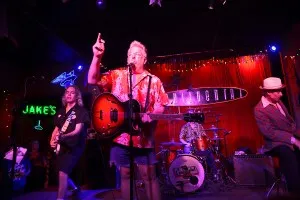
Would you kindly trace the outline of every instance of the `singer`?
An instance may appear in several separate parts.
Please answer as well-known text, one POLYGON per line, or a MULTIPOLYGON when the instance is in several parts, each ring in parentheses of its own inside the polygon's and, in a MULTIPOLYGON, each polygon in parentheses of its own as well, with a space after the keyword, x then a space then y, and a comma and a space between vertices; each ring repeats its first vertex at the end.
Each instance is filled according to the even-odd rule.
POLYGON ((86 128, 89 123, 89 116, 87 110, 83 106, 82 96, 80 91, 78 87, 74 86, 70 86, 66 88, 62 100, 63 108, 60 109, 56 115, 54 121, 55 127, 52 133, 52 136, 50 142, 50 146, 55 149, 58 144, 60 145, 60 149, 57 153, 57 163, 59 175, 58 177, 59 181, 58 195, 57 200, 61 200, 65 198, 66 191, 68 186, 73 189, 72 190, 73 195, 78 194, 79 189, 69 177, 69 175, 73 169, 83 152, 85 144, 86 132, 86 128), (66 130, 59 136, 59 133, 62 129, 66 130), (66 123, 68 118, 71 120, 67 123, 66 123))
MULTIPOLYGON (((105 91, 110 92, 116 96, 122 101, 127 101, 129 98, 129 68, 130 66, 133 72, 132 79, 133 99, 136 99, 140 103, 142 111, 146 113, 163 113, 164 107, 168 102, 168 98, 164 90, 162 83, 159 78, 149 73, 144 67, 147 61, 147 51, 144 45, 137 41, 133 41, 130 45, 127 55, 127 67, 110 71, 109 74, 102 76, 99 74, 102 57, 105 50, 104 42, 99 34, 96 42, 93 47, 93 57, 88 74, 88 80, 89 84, 97 84, 105 91)), ((154 150, 154 131, 156 126, 156 122, 151 120, 150 116, 146 114, 142 118, 142 128, 140 134, 132 137, 134 150, 133 151, 134 162, 137 166, 138 172, 141 176, 145 185, 146 194, 149 200, 160 200, 159 184, 156 175, 154 166, 156 162, 154 150)), ((130 152, 129 148, 130 136, 128 133, 123 133, 113 139, 114 143, 110 153, 110 162, 120 168, 121 176, 121 188, 122 198, 126 200, 130 198, 130 152)))

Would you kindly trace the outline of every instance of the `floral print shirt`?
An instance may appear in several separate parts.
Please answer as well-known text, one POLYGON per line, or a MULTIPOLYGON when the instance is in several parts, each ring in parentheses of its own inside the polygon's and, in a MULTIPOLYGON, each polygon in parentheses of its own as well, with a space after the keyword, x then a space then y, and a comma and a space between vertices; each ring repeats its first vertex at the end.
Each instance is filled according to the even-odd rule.
POLYGON ((189 143, 191 143, 193 140, 198 138, 199 137, 204 136, 206 135, 203 127, 201 124, 194 122, 189 122, 185 124, 184 124, 181 129, 180 133, 179 138, 184 140, 189 143))
MULTIPOLYGON (((133 95, 133 99, 137 100, 141 107, 141 111, 143 111, 145 106, 148 89, 149 81, 149 76, 152 77, 150 86, 148 106, 146 112, 152 112, 157 108, 168 104, 168 97, 159 78, 145 70, 143 73, 132 76, 133 95)), ((129 92, 129 73, 127 69, 121 69, 111 70, 108 74, 101 77, 97 84, 102 88, 104 92, 110 92, 117 97, 123 102, 129 100, 128 94, 129 92)), ((137 136, 133 136, 133 146, 139 148, 154 148, 154 132, 156 123, 154 121, 150 123, 144 123, 142 129, 141 133, 137 136)), ((130 135, 127 133, 123 133, 114 139, 114 143, 115 142, 122 145, 129 146, 130 135)))

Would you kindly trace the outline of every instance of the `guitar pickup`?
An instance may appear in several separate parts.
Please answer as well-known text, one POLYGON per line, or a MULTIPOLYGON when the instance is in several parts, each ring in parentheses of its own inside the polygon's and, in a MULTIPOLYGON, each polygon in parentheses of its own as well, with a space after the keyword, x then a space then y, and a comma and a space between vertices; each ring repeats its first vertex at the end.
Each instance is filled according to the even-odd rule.
POLYGON ((100 120, 103 120, 103 112, 104 111, 100 110, 100 120))
POLYGON ((110 118, 112 122, 117 122, 118 120, 118 110, 116 109, 112 109, 110 112, 110 118))

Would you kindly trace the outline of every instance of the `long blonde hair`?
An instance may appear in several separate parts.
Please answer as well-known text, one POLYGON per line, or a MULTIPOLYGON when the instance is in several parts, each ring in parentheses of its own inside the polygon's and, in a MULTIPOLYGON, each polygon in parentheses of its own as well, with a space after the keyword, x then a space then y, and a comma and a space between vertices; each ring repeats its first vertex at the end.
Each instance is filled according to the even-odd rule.
POLYGON ((67 89, 71 87, 75 89, 75 94, 76 102, 79 106, 83 107, 83 103, 82 96, 80 89, 76 86, 75 85, 71 85, 67 87, 66 86, 65 91, 62 97, 62 102, 63 106, 66 106, 65 93, 67 89))

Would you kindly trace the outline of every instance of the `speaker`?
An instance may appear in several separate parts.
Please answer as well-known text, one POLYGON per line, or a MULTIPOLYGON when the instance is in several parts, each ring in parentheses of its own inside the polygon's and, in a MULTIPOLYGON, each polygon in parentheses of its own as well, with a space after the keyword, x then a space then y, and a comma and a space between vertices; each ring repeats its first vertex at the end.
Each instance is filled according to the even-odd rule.
POLYGON ((233 158, 234 169, 235 179, 238 185, 247 186, 266 186, 272 184, 275 180, 275 172, 272 157, 264 155, 256 154, 258 155, 235 155, 233 158))

